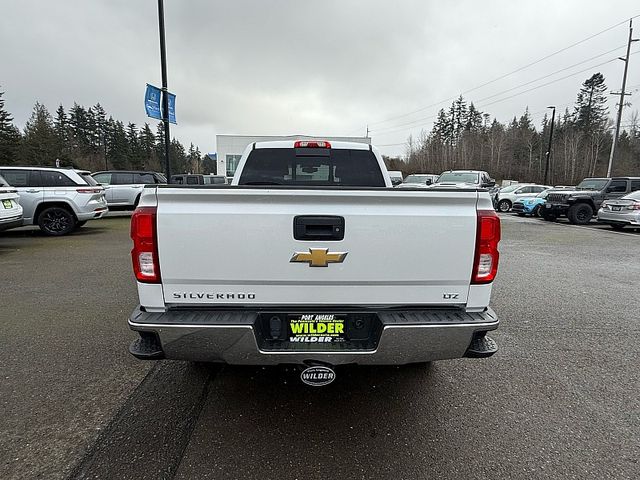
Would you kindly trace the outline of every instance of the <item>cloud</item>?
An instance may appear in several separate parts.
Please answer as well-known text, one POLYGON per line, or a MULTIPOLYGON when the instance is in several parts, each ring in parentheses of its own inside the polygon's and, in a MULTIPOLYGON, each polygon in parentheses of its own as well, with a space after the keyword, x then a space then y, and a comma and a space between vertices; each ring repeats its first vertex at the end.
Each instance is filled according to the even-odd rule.
MULTIPOLYGON (((430 128, 433 114, 448 102, 393 121, 379 122, 459 94, 640 12, 632 1, 621 2, 615 10, 602 11, 600 6, 575 0, 564 2, 429 2, 415 0, 392 2, 350 1, 244 1, 222 2, 169 0, 165 2, 170 90, 176 93, 178 124, 171 133, 188 145, 192 141, 204 151, 215 150, 215 133, 272 134, 308 133, 332 135, 362 133, 370 123, 375 144, 401 144, 409 134, 430 128), (399 125, 418 119, 415 127, 399 125)), ((159 50, 156 3, 152 1, 79 1, 40 2, 29 0, 7 4, 0 19, 0 41, 5 47, 0 54, 0 88, 6 91, 6 104, 22 127, 37 99, 53 110, 61 103, 68 107, 75 101, 88 106, 100 102, 115 118, 140 124, 149 120, 144 116, 143 97, 145 83, 160 84, 159 50)), ((626 43, 626 33, 624 25, 535 66, 466 95, 469 100, 481 99, 626 43)), ((586 73, 485 108, 503 121, 521 113, 528 104, 535 114, 549 104, 572 103, 580 83, 590 75, 586 73)), ((611 88, 619 88, 621 61, 595 69, 604 73, 611 88)), ((630 84, 639 83, 640 59, 632 59, 629 77, 630 84)), ((402 153, 402 145, 384 148, 385 153, 402 153)))

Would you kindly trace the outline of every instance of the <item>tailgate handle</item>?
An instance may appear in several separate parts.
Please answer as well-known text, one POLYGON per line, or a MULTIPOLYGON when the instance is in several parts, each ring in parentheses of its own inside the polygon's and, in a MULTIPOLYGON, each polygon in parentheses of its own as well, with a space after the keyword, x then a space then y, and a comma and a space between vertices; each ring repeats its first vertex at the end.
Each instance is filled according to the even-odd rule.
POLYGON ((345 222, 343 217, 337 216, 327 216, 310 215, 306 216, 298 216, 294 217, 293 227, 294 239, 310 241, 318 240, 325 241, 339 241, 344 239, 345 222))

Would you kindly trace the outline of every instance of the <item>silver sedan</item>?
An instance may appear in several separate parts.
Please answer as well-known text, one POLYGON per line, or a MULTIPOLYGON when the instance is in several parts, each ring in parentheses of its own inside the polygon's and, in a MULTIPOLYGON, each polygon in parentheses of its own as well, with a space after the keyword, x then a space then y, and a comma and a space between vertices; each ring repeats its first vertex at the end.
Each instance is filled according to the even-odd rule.
POLYGON ((626 226, 640 227, 640 189, 627 195, 619 199, 604 201, 598 212, 598 222, 608 224, 614 229, 620 230, 626 226))

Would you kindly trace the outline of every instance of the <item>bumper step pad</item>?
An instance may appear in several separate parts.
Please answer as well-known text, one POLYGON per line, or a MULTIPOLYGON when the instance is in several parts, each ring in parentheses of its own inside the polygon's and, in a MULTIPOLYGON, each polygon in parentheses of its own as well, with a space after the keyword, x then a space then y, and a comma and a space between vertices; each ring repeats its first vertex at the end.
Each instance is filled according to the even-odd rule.
POLYGON ((496 342, 490 337, 485 335, 485 336, 474 339, 471 343, 464 356, 468 358, 483 358, 490 357, 498 351, 498 347, 496 342))
POLYGON ((129 348, 130 353, 137 358, 143 360, 156 360, 164 358, 164 353, 156 334, 145 332, 140 332, 140 337, 132 342, 129 348))

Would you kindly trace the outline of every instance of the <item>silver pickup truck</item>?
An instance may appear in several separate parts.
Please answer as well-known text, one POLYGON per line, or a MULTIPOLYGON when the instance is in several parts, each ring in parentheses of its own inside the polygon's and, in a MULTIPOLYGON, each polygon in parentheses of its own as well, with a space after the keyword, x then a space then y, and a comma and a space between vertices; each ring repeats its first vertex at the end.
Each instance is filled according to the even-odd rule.
POLYGON ((497 316, 489 307, 492 284, 497 272, 500 223, 485 189, 472 188, 394 189, 379 152, 369 145, 320 141, 286 141, 251 144, 243 154, 231 186, 158 185, 146 187, 131 221, 132 255, 140 302, 129 318, 129 326, 141 336, 129 347, 132 354, 141 359, 169 359, 259 365, 293 364, 303 366, 301 380, 316 386, 331 382, 335 376, 334 366, 343 364, 396 365, 465 357, 490 357, 498 348, 486 333, 499 327, 497 316))

